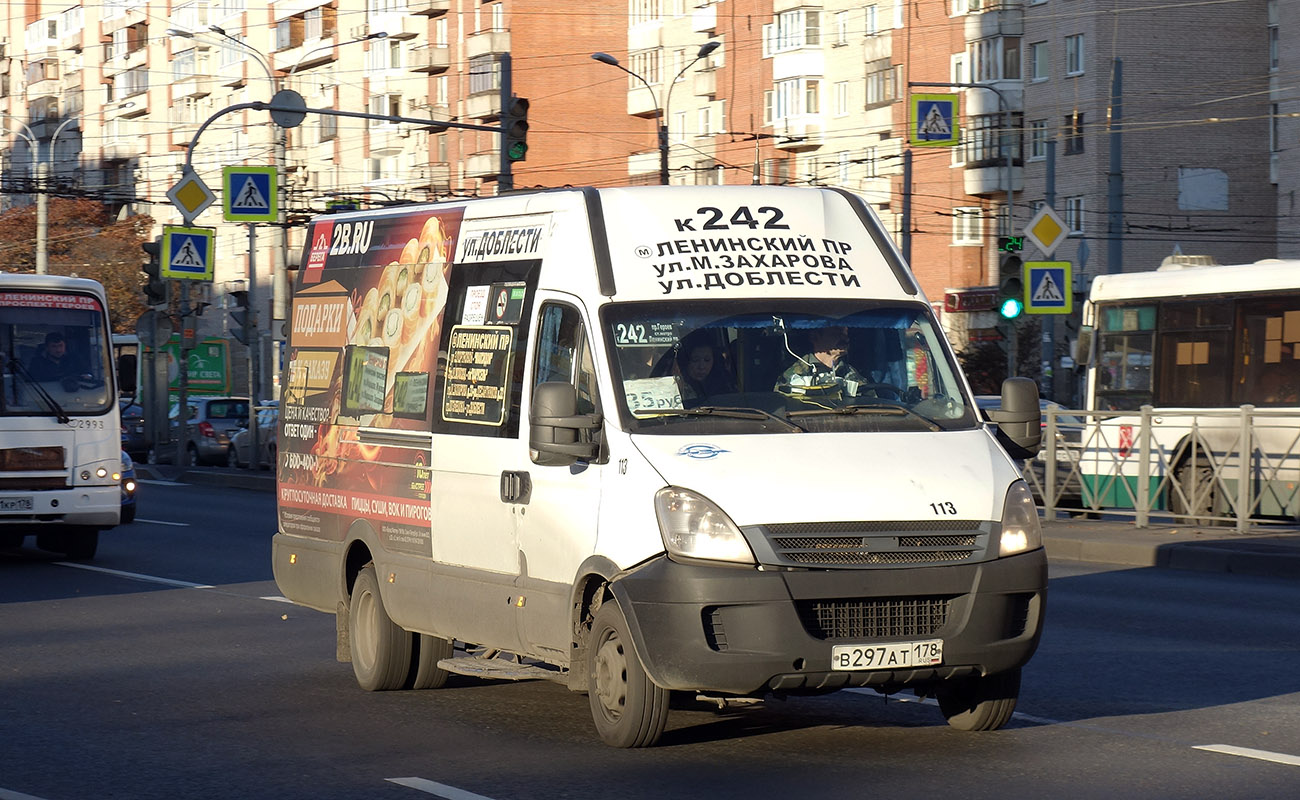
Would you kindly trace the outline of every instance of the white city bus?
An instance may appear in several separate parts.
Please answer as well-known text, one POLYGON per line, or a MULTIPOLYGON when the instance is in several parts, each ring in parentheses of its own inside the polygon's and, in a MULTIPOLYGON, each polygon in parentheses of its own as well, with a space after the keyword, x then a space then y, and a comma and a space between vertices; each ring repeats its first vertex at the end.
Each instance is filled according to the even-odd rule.
POLYGON ((121 503, 120 421, 104 287, 93 280, 46 275, 0 274, 0 546, 19 546, 27 535, 37 535, 37 546, 76 558, 94 557, 99 531, 119 524, 121 503))
POLYGON ((1085 437, 1079 471, 1086 506, 1096 508, 1166 511, 1198 519, 1266 517, 1300 518, 1300 302, 1300 261, 1268 260, 1239 265, 1189 265, 1171 257, 1156 271, 1096 276, 1084 312, 1084 330, 1093 337, 1087 375, 1087 408, 1097 412, 1085 437))

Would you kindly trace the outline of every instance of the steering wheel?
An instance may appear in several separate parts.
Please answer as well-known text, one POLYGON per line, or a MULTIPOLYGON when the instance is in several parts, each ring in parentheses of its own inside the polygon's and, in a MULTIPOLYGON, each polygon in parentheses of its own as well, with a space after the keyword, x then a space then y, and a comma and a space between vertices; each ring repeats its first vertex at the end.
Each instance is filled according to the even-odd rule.
POLYGON ((874 391, 876 398, 897 401, 902 401, 904 397, 904 390, 892 384, 886 383, 859 383, 854 397, 862 397, 866 391, 874 391), (881 391, 889 393, 893 397, 881 395, 881 391))

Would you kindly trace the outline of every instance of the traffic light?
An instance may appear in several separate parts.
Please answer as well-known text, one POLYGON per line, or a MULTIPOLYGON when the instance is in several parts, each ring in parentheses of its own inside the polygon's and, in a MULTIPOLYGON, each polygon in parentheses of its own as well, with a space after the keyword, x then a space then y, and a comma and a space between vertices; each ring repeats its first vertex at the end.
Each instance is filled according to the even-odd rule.
POLYGON ((1022 279, 1022 261, 1020 257, 1011 255, 1004 258, 1001 264, 1001 270, 1002 280, 1000 288, 997 308, 1001 317, 1005 319, 1012 320, 1020 316, 1024 309, 1024 293, 1022 279))
POLYGON ((147 306, 163 305, 167 300, 166 282, 160 278, 162 238, 158 236, 154 241, 144 242, 140 245, 149 258, 141 268, 148 278, 141 288, 145 296, 147 306))
POLYGON ((527 119, 529 102, 526 98, 512 97, 508 103, 508 107, 504 109, 501 120, 502 130, 502 147, 507 159, 512 162, 525 160, 528 147, 526 137, 529 126, 527 119))
POLYGON ((250 318, 250 312, 248 301, 248 292, 244 290, 235 290, 228 293, 227 307, 234 325, 230 328, 231 335, 242 344, 248 345, 250 318))

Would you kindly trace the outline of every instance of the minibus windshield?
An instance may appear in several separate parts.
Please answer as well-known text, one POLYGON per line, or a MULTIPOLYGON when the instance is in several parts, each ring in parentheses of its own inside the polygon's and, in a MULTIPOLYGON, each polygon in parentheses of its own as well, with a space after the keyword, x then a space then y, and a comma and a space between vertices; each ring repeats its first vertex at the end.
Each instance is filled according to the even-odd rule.
POLYGON ((69 414, 101 414, 112 408, 112 384, 104 309, 97 298, 85 295, 50 292, 0 291, 0 375, 3 379, 3 389, 0 393, 0 414, 11 416, 52 416, 62 420, 69 414))
POLYGON ((928 308, 921 304, 756 299, 744 300, 613 304, 602 312, 620 397, 620 413, 629 431, 663 434, 854 431, 928 431, 972 429, 979 416, 966 396, 950 351, 928 308))

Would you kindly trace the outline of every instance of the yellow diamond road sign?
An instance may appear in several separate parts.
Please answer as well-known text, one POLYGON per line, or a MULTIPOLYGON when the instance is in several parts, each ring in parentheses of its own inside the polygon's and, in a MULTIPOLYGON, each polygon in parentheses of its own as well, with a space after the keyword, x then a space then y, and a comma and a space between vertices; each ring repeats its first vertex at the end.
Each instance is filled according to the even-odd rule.
POLYGON ((1042 251, 1045 256, 1051 257, 1057 247, 1068 236, 1069 232, 1065 223, 1050 206, 1044 205, 1025 227, 1024 232, 1028 239, 1042 251))
POLYGON ((215 201, 215 196, 194 171, 187 171, 180 180, 167 193, 167 197, 180 212, 187 225, 204 210, 215 201))

